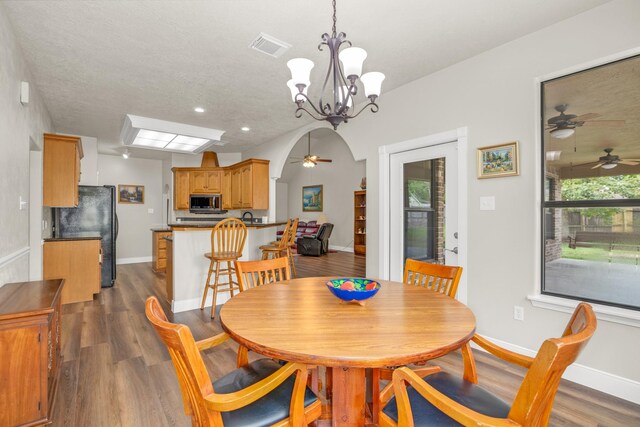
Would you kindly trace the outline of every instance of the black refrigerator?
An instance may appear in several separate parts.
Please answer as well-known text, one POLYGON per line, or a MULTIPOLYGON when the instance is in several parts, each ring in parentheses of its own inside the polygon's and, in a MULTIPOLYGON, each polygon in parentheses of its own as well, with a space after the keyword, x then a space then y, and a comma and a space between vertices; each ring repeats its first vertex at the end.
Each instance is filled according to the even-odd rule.
POLYGON ((101 269, 101 287, 110 287, 114 285, 116 277, 116 242, 118 231, 118 220, 116 212, 116 191, 115 186, 79 186, 79 202, 77 208, 53 208, 54 238, 70 238, 95 233, 100 233, 103 255, 103 261, 101 269))

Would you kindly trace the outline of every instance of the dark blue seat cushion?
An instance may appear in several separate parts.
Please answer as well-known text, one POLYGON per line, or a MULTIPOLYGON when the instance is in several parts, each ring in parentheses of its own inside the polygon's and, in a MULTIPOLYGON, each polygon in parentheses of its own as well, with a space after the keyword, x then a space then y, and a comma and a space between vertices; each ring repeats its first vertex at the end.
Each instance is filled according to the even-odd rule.
MULTIPOLYGON (((225 426, 236 426, 249 427, 268 426, 289 417, 290 402, 296 375, 289 378, 269 394, 249 405, 235 411, 222 413, 223 422, 225 426)), ((214 392, 221 394, 232 393, 243 389, 267 377, 282 367, 271 359, 266 358, 252 362, 248 366, 236 369, 223 377, 213 382, 214 392)), ((316 395, 307 387, 304 402, 305 407, 317 401, 316 395)))
MULTIPOLYGON (((455 401, 475 411, 491 417, 506 418, 510 409, 509 405, 481 387, 444 372, 440 372, 426 377, 425 381, 440 392, 455 401)), ((460 426, 460 424, 439 410, 425 399, 412 387, 408 385, 407 390, 410 401, 415 427, 432 426, 460 426)), ((384 413, 397 423, 398 417, 397 405, 395 395, 383 409, 384 413)))

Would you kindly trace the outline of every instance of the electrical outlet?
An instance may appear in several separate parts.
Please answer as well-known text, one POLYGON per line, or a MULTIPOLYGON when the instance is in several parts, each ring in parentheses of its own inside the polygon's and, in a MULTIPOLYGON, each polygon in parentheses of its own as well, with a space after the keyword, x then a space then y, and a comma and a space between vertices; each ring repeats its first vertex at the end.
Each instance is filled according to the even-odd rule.
POLYGON ((524 308, 520 306, 514 306, 514 318, 515 320, 524 321, 524 308))

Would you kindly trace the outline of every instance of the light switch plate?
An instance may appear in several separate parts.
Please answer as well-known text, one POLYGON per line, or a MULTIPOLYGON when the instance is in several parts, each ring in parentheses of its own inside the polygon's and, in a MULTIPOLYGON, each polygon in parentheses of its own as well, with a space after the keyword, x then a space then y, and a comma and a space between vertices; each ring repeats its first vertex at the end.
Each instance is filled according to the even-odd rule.
POLYGON ((480 199, 480 210, 495 210, 495 197, 493 196, 481 196, 480 199))
POLYGON ((148 210, 148 214, 152 214, 154 213, 154 209, 153 208, 149 208, 148 210))

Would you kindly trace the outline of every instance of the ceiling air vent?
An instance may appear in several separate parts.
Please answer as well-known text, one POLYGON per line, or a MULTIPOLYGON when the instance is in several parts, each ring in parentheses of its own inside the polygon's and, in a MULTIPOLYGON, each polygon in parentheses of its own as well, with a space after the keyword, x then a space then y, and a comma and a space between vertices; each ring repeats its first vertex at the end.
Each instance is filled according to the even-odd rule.
POLYGON ((251 43, 249 47, 256 50, 273 57, 279 57, 287 50, 292 46, 287 43, 277 39, 264 33, 260 33, 251 43))

